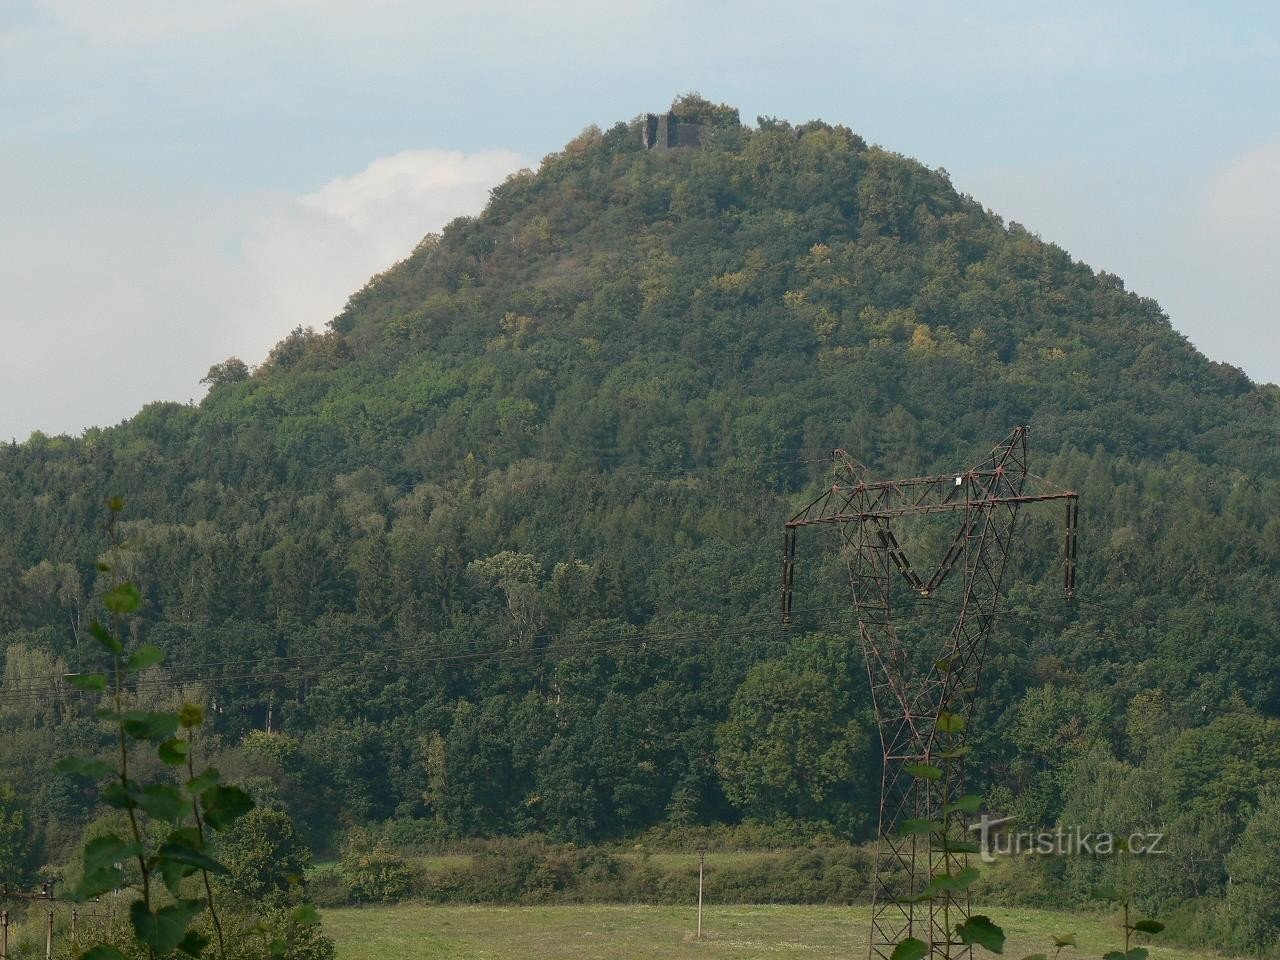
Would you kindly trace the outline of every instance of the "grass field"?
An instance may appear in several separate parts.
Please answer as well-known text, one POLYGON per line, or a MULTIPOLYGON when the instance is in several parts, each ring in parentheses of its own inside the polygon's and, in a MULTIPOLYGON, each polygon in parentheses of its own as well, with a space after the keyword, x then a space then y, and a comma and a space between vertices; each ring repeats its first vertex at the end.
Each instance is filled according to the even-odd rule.
MULTIPOLYGON (((704 940, 695 942, 696 909, 661 906, 607 905, 524 907, 472 907, 407 905, 388 907, 327 909, 321 912, 326 932, 336 941, 338 960, 555 960, 670 960, 685 957, 743 960, 789 956, 826 960, 866 957, 868 912, 865 907, 767 906, 708 906, 704 915, 704 940)), ((1004 956, 1014 960, 1036 952, 1049 952, 1053 934, 1075 932, 1081 948, 1062 952, 1063 960, 1096 958, 1117 946, 1118 927, 1104 918, 1043 911, 1004 908, 990 911, 1009 937, 1004 956)), ((1150 945, 1151 960, 1204 960, 1211 954, 1150 945)))

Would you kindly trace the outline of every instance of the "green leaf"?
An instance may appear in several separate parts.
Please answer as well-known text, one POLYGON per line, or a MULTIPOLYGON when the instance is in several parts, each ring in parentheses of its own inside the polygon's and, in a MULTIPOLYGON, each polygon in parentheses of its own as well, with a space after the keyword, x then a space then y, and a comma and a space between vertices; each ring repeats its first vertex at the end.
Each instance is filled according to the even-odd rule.
POLYGON ((944 759, 957 759, 962 758, 970 753, 971 747, 967 745, 962 745, 938 754, 939 758, 944 759))
POLYGON ((963 890, 970 886, 980 878, 980 871, 975 867, 967 867, 954 877, 955 890, 963 890))
POLYGON ((966 727, 966 719, 962 716, 946 712, 941 712, 937 718, 935 726, 940 731, 951 734, 957 734, 963 732, 966 727))
POLYGON ((118 655, 123 652, 123 647, 116 637, 96 619, 90 621, 89 632, 111 654, 118 655))
POLYGON ((124 882, 123 874, 121 870, 112 866, 85 873, 80 882, 72 892, 72 899, 81 902, 86 901, 121 887, 124 882))
POLYGON ((133 800, 131 791, 127 789, 119 782, 113 782, 102 788, 100 795, 104 803, 116 809, 132 809, 137 807, 137 803, 133 800))
POLYGON ((898 944, 894 949, 889 960, 922 960, 929 952, 929 946, 917 938, 907 938, 898 944))
POLYGON ((958 874, 943 873, 933 877, 923 892, 935 897, 938 893, 947 892, 962 892, 979 879, 980 873, 976 867, 967 867, 958 874))
POLYGON ((993 953, 1002 954, 1006 936, 1001 928, 984 915, 974 915, 956 927, 956 932, 965 944, 981 946, 993 953))
POLYGON ((102 674, 93 673, 89 674, 69 674, 65 676, 66 681, 78 689, 88 691, 100 691, 106 689, 107 678, 102 674))
POLYGON ((958 798, 953 802, 946 804, 943 809, 944 814, 949 814, 955 812, 963 812, 969 814, 977 813, 982 803, 982 796, 971 794, 967 794, 958 798))
POLYGON ((104 595, 103 602, 107 609, 113 613, 122 616, 135 612, 141 607, 142 599, 139 590, 131 583, 126 582, 118 585, 104 595))
POLYGON ((135 842, 126 840, 115 834, 110 834, 90 840, 85 846, 83 853, 84 868, 87 873, 106 867, 113 866, 140 853, 142 848, 135 842))
POLYGON ((904 771, 915 778, 929 780, 937 780, 941 778, 942 772, 938 767, 927 764, 911 764, 904 766, 904 771))
POLYGON ((196 868, 172 860, 160 858, 153 858, 152 869, 158 869, 165 886, 174 897, 178 898, 181 894, 181 887, 183 880, 196 872, 196 868))
POLYGON ((137 783, 131 781, 124 785, 113 782, 102 789, 101 796, 104 803, 116 809, 142 809, 155 818, 171 822, 179 819, 187 808, 187 802, 177 788, 167 784, 156 784, 140 788, 137 783))
POLYGON ((97 779, 113 774, 115 770, 111 765, 100 759, 79 757, 66 757, 56 763, 55 768, 58 772, 65 775, 97 779))
POLYGON ((162 661, 165 653, 158 647, 150 644, 144 644, 135 650, 124 666, 127 671, 134 672, 143 670, 162 661))
POLYGON ((936 821, 924 819, 907 819, 902 822, 899 828, 899 833, 905 835, 924 834, 928 834, 942 830, 942 824, 936 821))
POLYGON ((931 849, 953 853, 961 853, 976 854, 981 852, 978 842, 956 840, 945 837, 931 844, 931 849))
POLYGON ((215 769, 210 767, 194 778, 188 781, 186 785, 188 791, 194 795, 198 795, 202 794, 218 783, 220 779, 220 773, 215 769))
POLYGON ((159 866, 168 886, 172 884, 171 888, 176 898, 179 894, 177 888, 181 880, 195 872, 198 867, 182 862, 186 858, 170 857, 169 852, 175 848, 189 848, 197 851, 203 848, 203 838, 196 827, 177 827, 171 831, 168 837, 161 845, 153 859, 159 866))
POLYGON ((1123 899, 1122 895, 1113 887, 1102 886, 1094 888, 1090 891, 1089 898, 1111 902, 1116 902, 1123 899))
POLYGON ((124 499, 118 496, 112 496, 107 499, 106 504, 109 511, 113 513, 118 513, 124 510, 124 499))
POLYGON ((201 725, 204 719, 204 713, 203 709, 200 705, 191 703, 184 703, 179 712, 180 725, 185 729, 189 729, 201 725))
POLYGON ((154 784, 141 789, 130 789, 129 794, 135 805, 157 819, 170 822, 178 821, 188 808, 187 802, 177 788, 167 784, 154 784))
POLYGON ((320 922, 319 914, 313 904, 307 903, 299 906, 292 911, 291 918, 294 923, 300 926, 314 926, 320 922))
POLYGON ((1072 932, 1071 934, 1057 935, 1054 938, 1054 947, 1060 950, 1065 947, 1077 947, 1076 935, 1072 932))
POLYGON ((160 743, 158 750, 159 758, 168 766, 180 766, 184 764, 190 751, 190 742, 182 739, 171 739, 160 743))
POLYGON ((207 870, 211 873, 223 875, 229 872, 225 866, 213 858, 191 845, 181 843, 167 842, 160 847, 159 853, 162 857, 196 868, 207 870))
POLYGON ((79 954, 77 960, 129 960, 120 951, 113 947, 105 944, 101 944, 91 948, 83 953, 79 954))
POLYGON ((1145 919, 1136 922, 1131 928, 1136 931, 1151 934, 1157 934, 1164 930, 1165 926, 1162 922, 1152 919, 1145 919))
POLYGON ((159 742, 171 738, 178 728, 178 717, 172 713, 162 712, 130 711, 123 715, 122 722, 126 733, 138 740, 159 742))
POLYGON ((199 958, 203 950, 211 942, 209 938, 197 931, 191 929, 178 944, 176 949, 192 957, 199 958))
POLYGON ((130 915, 135 934, 140 941, 162 954, 172 951, 184 940, 190 922, 200 911, 203 902, 196 900, 182 900, 154 912, 149 911, 145 903, 139 899, 130 906, 130 915))
POLYGON ((217 785, 203 792, 200 796, 201 804, 204 810, 206 823, 214 830, 223 830, 241 816, 253 809, 255 803, 244 791, 236 787, 217 785))

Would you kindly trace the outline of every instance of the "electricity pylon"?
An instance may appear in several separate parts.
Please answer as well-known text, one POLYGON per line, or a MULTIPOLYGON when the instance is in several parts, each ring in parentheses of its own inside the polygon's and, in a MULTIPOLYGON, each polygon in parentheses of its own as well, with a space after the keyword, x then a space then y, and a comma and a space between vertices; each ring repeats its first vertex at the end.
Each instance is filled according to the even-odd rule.
POLYGON ((855 610, 883 751, 883 769, 869 955, 874 960, 889 960, 897 942, 913 936, 931 945, 930 957, 943 960, 972 957, 972 949, 955 934, 956 923, 969 919, 968 889, 947 890, 925 901, 919 896, 935 877, 963 872, 969 856, 943 837, 901 832, 906 820, 942 822, 946 799, 938 782, 913 775, 912 770, 935 767, 944 752, 952 772, 947 791, 957 797, 963 734, 948 732, 964 725, 976 690, 994 620, 1018 511, 1023 505, 1051 501, 1065 501, 1064 589, 1069 598, 1074 591, 1078 494, 1055 487, 1027 471, 1027 427, 1019 427, 980 464, 964 472, 894 481, 871 482, 864 467, 839 450, 834 455, 845 476, 785 524, 782 610, 785 623, 791 620, 797 530, 824 524, 838 529, 850 575, 855 610), (928 666, 916 666, 894 623, 893 568, 917 596, 930 599, 957 568, 963 577, 953 623, 928 666), (899 519, 945 513, 959 515, 959 527, 939 563, 924 576, 913 567, 892 529, 899 519))

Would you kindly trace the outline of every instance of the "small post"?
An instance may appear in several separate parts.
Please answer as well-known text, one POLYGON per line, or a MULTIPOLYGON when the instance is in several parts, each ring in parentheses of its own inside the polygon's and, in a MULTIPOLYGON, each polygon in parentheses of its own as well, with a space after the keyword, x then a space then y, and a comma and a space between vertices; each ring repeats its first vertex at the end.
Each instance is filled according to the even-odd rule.
POLYGON ((50 908, 47 913, 46 939, 45 960, 52 960, 52 951, 54 924, 54 911, 50 908))
POLYGON ((4 910, 0 912, 0 960, 8 960, 9 920, 9 910, 4 910))
POLYGON ((78 914, 78 909, 73 907, 71 913, 70 934, 73 944, 76 939, 76 933, 78 914))
POLYGON ((696 939, 701 941, 703 933, 703 898, 704 878, 705 856, 706 851, 704 847, 700 847, 698 851, 699 862, 698 885, 698 904, 697 935, 696 939))

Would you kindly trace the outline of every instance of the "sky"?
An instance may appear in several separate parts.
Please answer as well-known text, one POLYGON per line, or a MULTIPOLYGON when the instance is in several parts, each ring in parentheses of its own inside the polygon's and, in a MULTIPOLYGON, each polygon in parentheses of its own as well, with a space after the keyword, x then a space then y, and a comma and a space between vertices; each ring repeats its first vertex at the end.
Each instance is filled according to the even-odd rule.
POLYGON ((480 212, 492 185, 560 147, 589 124, 607 125, 664 107, 687 90, 739 107, 745 121, 764 116, 845 123, 869 141, 947 170, 957 188, 1162 304, 1174 325, 1211 358, 1240 366, 1256 380, 1280 381, 1276 232, 1280 217, 1280 6, 1269 2, 1159 3, 918 2, 669 0, 529 2, 402 0, 200 0, 0 0, 0 439, 118 423, 152 400, 198 401, 207 368, 231 355, 258 364, 274 342, 298 325, 322 328, 354 292, 455 216, 480 212))

